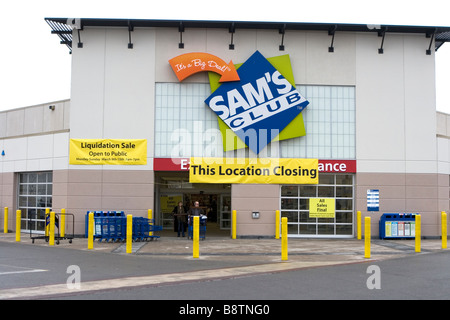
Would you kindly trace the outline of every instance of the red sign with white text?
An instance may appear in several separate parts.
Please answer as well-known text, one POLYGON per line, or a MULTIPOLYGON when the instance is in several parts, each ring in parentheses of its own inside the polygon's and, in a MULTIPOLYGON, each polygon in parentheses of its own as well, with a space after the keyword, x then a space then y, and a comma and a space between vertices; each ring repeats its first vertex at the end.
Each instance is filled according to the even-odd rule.
MULTIPOLYGON (((356 173, 356 160, 319 160, 318 166, 319 172, 326 173, 356 173)), ((154 171, 189 171, 190 162, 190 158, 154 158, 154 171)))

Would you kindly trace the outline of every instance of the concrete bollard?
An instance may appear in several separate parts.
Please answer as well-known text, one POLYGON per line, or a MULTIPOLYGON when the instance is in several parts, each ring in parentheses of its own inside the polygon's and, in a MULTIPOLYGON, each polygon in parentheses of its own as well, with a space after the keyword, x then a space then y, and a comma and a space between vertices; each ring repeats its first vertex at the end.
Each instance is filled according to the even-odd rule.
POLYGON ((282 229, 281 233, 282 241, 282 251, 281 260, 283 261, 287 261, 288 259, 288 247, 287 228, 287 217, 284 217, 281 219, 282 221, 281 225, 282 223, 281 229, 282 229))
POLYGON ((94 213, 92 212, 89 213, 88 224, 88 249, 93 249, 93 245, 94 229, 94 213))
MULTIPOLYGON (((148 219, 151 220, 153 219, 152 210, 153 209, 148 209, 148 219)), ((153 232, 151 231, 149 232, 149 236, 153 236, 153 232)), ((151 222, 149 222, 149 225, 151 226, 154 224, 151 222)), ((151 229, 151 227, 149 228, 151 229)))
POLYGON ((194 216, 193 221, 193 258, 199 258, 199 216, 194 216))
POLYGON ((132 215, 128 214, 127 217, 127 226, 126 245, 126 253, 132 253, 132 230, 133 224, 132 219, 132 215))
POLYGON ((236 210, 232 210, 232 239, 236 239, 236 231, 237 225, 236 227, 237 220, 236 222, 237 217, 236 210))
POLYGON ((275 223, 275 239, 280 239, 280 211, 278 210, 276 210, 275 223))
POLYGON ((357 239, 360 240, 362 239, 361 230, 361 211, 357 211, 357 239))
POLYGON ((61 211, 60 219, 59 224, 60 237, 63 238, 65 237, 65 223, 66 213, 64 208, 62 208, 61 211))
POLYGON ((16 242, 20 242, 21 240, 21 210, 17 210, 16 213, 16 242))
POLYGON ((370 258, 371 254, 371 250, 370 245, 371 247, 371 218, 369 217, 365 217, 365 251, 364 258, 370 258))
POLYGON ((441 213, 441 223, 442 245, 442 249, 446 249, 447 247, 447 215, 443 210, 441 213))
POLYGON ((422 215, 419 214, 415 215, 415 251, 416 253, 420 253, 421 251, 421 216, 422 215))
POLYGON ((4 207, 4 233, 8 233, 8 209, 9 211, 8 207, 4 207))
POLYGON ((49 244, 50 246, 54 246, 55 242, 55 212, 51 211, 50 214, 49 231, 49 244))

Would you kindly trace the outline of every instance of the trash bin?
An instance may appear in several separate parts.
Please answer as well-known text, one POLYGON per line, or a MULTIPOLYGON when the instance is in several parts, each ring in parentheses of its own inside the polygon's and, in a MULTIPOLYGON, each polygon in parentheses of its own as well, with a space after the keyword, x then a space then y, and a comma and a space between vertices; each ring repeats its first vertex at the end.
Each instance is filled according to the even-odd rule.
POLYGON ((415 237, 415 213, 384 213, 380 219, 379 224, 379 229, 380 239, 410 239, 415 237))

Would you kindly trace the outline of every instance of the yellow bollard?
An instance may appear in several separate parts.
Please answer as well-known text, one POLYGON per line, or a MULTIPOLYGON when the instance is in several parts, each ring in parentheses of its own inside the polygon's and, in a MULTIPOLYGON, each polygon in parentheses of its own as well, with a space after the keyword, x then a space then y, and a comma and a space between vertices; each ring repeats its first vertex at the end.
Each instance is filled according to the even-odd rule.
POLYGON ((199 216, 194 216, 193 223, 193 258, 199 258, 199 216))
MULTIPOLYGON (((153 219, 152 213, 152 209, 148 209, 148 219, 151 220, 153 219)), ((149 232, 149 236, 153 236, 153 232, 151 231, 149 232)), ((149 224, 151 226, 154 224, 150 221, 149 224)), ((151 227, 149 228, 151 229, 151 227)))
POLYGON ((4 207, 4 233, 8 233, 8 209, 9 211, 8 207, 4 207))
POLYGON ((47 223, 47 218, 50 214, 50 208, 46 208, 45 211, 45 236, 48 237, 49 235, 49 225, 47 223))
POLYGON ((419 214, 415 215, 415 251, 416 253, 420 253, 421 251, 421 216, 422 215, 419 214))
POLYGON ((65 237, 65 220, 66 216, 65 213, 66 213, 64 208, 62 208, 61 211, 60 219, 59 224, 59 228, 60 236, 61 238, 65 237))
POLYGON ((276 210, 275 225, 275 239, 280 239, 280 211, 278 210, 276 210))
POLYGON ((21 210, 17 210, 16 213, 16 242, 20 242, 21 240, 21 210))
POLYGON ((93 249, 93 245, 94 229, 94 213, 92 212, 89 213, 88 226, 88 249, 93 249))
POLYGON ((357 239, 360 240, 362 239, 361 232, 361 211, 357 211, 357 239))
POLYGON ((287 217, 283 217, 282 219, 281 217, 281 232, 282 242, 281 240, 282 246, 282 251, 281 260, 283 261, 287 261, 288 259, 288 247, 287 228, 287 217))
POLYGON ((365 217, 365 251, 364 258, 370 258, 371 254, 371 247, 370 249, 371 241, 371 218, 369 217, 365 217))
POLYGON ((50 246, 54 246, 55 242, 55 212, 51 211, 50 214, 49 231, 49 244, 50 246))
POLYGON ((128 214, 127 217, 127 227, 126 244, 126 253, 132 253, 132 215, 128 214))
POLYGON ((443 210, 441 213, 441 221, 442 239, 442 249, 446 249, 447 247, 447 215, 443 210))
POLYGON ((237 223, 236 219, 237 217, 236 210, 232 210, 232 239, 236 239, 236 223, 237 223))

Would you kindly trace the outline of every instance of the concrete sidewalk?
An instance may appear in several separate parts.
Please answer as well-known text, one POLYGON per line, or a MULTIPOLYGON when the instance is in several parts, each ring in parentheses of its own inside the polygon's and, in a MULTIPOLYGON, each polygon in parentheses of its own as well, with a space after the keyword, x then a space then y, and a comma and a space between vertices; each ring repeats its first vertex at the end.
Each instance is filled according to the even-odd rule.
MULTIPOLYGON (((371 239, 371 259, 364 258, 364 240, 348 239, 308 239, 288 238, 288 261, 306 261, 327 265, 331 263, 335 264, 380 260, 402 257, 414 254, 422 254, 441 250, 441 240, 421 240, 421 253, 415 253, 415 240, 389 240, 371 239)), ((200 254, 200 259, 231 260, 238 260, 242 259, 254 261, 256 263, 268 263, 281 261, 281 239, 233 239, 221 236, 210 236, 204 240, 200 240, 199 248, 200 254)), ((170 257, 176 259, 192 258, 192 240, 188 240, 187 237, 175 237, 163 232, 160 238, 151 241, 133 242, 133 250, 132 255, 170 257)), ((121 242, 100 242, 96 239, 92 252, 108 252, 112 254, 126 254, 126 244, 121 242)), ((87 238, 74 238, 70 244, 68 240, 62 239, 59 245, 55 244, 55 247, 77 250, 87 250, 87 238)), ((22 233, 20 243, 38 246, 50 246, 44 239, 35 239, 33 245, 29 233, 22 233)), ((15 233, 0 233, 0 241, 15 242, 15 233)))

